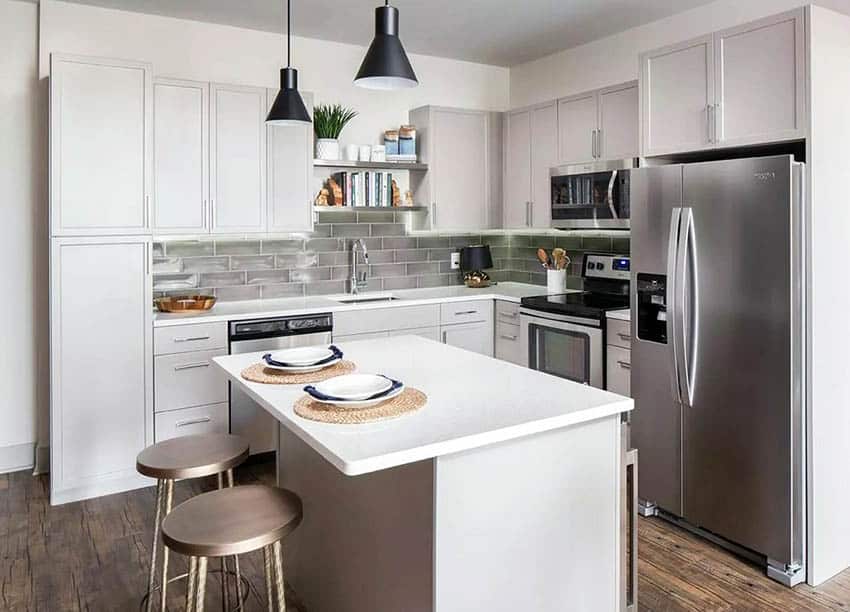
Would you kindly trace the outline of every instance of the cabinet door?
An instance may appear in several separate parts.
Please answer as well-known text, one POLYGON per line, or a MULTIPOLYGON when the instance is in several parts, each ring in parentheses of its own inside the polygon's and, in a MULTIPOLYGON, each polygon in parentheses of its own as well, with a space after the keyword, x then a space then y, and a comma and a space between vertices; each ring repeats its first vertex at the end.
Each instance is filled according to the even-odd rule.
POLYGON ((559 100, 557 114, 559 138, 559 160, 561 164, 571 164, 592 161, 595 157, 594 133, 598 125, 598 101, 596 93, 591 93, 559 100))
POLYGON ((441 329, 442 339, 443 343, 474 352, 490 356, 493 356, 494 331, 492 321, 485 322, 444 326, 441 329))
POLYGON ((717 93, 715 114, 716 134, 719 143, 726 145, 754 144, 805 137, 805 36, 803 9, 794 11, 720 32, 715 35, 715 68, 717 93))
POLYGON ((210 90, 210 198, 212 206, 212 233, 261 232, 265 230, 266 220, 266 128, 265 124, 266 108, 266 90, 262 88, 229 85, 213 84, 210 90))
MULTIPOLYGON (((298 232, 313 231, 312 201, 313 147, 313 124, 291 126, 267 126, 268 158, 268 181, 267 186, 268 208, 268 232, 298 232)), ((302 96, 309 111, 312 115, 312 95, 302 92, 302 96)), ((272 105, 279 90, 268 90, 268 108, 272 105)))
POLYGON ((524 228, 530 226, 531 174, 532 138, 531 133, 531 111, 525 110, 510 113, 506 115, 506 137, 504 187, 504 200, 503 223, 506 228, 524 228))
POLYGON ((153 84, 154 112, 154 176, 153 227, 158 234, 177 233, 205 233, 208 229, 207 203, 208 199, 208 162, 209 158, 208 131, 209 85, 205 83, 157 78, 153 84))
POLYGON ((395 337, 399 336, 412 335, 421 337, 438 342, 440 342, 440 327, 425 327, 423 328, 418 328, 399 330, 395 330, 388 332, 388 337, 395 337))
POLYGON ((612 88, 601 91, 599 95, 599 156, 603 159, 622 159, 639 157, 639 99, 637 82, 626 87, 612 88))
POLYGON ((699 150, 713 147, 709 121, 709 106, 714 103, 713 52, 713 39, 711 35, 641 55, 641 78, 642 154, 646 156, 699 150))
POLYGON ((136 454, 153 441, 152 302, 150 271, 151 243, 143 238, 120 237, 112 239, 57 238, 51 244, 51 399, 51 502, 60 503, 125 489, 139 483, 135 468, 136 454))
POLYGON ((148 223, 151 165, 151 66, 144 63, 53 54, 51 58, 50 99, 50 199, 52 235, 90 235, 143 234, 149 231, 148 223))
POLYGON ((488 117, 486 112, 451 109, 433 109, 432 114, 432 156, 431 169, 434 193, 431 212, 433 229, 478 230, 488 226, 488 199, 486 186, 489 180, 488 167, 488 117))
POLYGON ((537 228, 549 228, 551 217, 551 201, 550 172, 551 168, 557 165, 558 132, 557 111, 556 102, 536 108, 531 113, 531 195, 530 226, 537 228))
POLYGON ((631 351, 620 347, 610 345, 606 347, 607 363, 606 367, 607 373, 607 390, 627 397, 631 397, 630 387, 631 351))

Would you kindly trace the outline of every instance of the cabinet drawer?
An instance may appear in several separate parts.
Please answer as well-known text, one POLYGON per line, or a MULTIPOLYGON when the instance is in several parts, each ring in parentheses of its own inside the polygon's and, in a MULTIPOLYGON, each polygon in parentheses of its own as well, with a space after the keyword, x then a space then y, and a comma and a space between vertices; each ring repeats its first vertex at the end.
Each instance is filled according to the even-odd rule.
POLYGON ((631 351, 620 347, 610 345, 606 347, 607 368, 607 383, 606 388, 611 392, 630 397, 630 380, 631 358, 631 351))
POLYGON ((502 300, 497 300, 495 303, 496 318, 498 322, 516 325, 519 323, 519 311, 520 305, 517 303, 509 302, 502 300))
POLYGON ((631 322, 613 319, 607 319, 607 344, 631 350, 631 322))
POLYGON ((154 329, 154 355, 161 355, 213 349, 226 349, 228 344, 227 323, 209 323, 200 324, 159 327, 154 329))
POLYGON ((188 408, 155 414, 155 441, 159 442, 180 436, 229 432, 228 402, 188 408))
POLYGON ((520 365, 527 365, 524 352, 521 344, 520 333, 520 329, 518 325, 506 324, 497 319, 495 334, 495 354, 496 358, 514 363, 520 365))
POLYGON ((434 327, 439 325, 439 305, 426 305, 424 306, 392 307, 343 311, 334 313, 334 338, 355 334, 360 334, 426 327, 434 327))
POLYGON ((492 316, 493 302, 490 300, 478 300, 474 301, 454 302, 445 303, 440 305, 440 320, 442 325, 460 323, 466 323, 491 320, 492 316))
POLYGON ((225 376, 213 366, 211 358, 227 354, 226 349, 218 349, 211 351, 198 351, 173 355, 157 356, 154 365, 155 387, 154 400, 155 412, 161 412, 228 401, 228 388, 225 376))

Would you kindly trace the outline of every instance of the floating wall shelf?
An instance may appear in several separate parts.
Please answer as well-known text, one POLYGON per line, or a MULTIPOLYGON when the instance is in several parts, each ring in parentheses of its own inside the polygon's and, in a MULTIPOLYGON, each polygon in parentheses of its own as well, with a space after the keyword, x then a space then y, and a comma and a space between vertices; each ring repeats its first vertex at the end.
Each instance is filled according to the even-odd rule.
POLYGON ((389 171, 396 170, 427 171, 429 165, 422 163, 400 162, 368 162, 362 161, 330 160, 314 159, 314 167, 321 167, 345 169, 382 170, 389 171))

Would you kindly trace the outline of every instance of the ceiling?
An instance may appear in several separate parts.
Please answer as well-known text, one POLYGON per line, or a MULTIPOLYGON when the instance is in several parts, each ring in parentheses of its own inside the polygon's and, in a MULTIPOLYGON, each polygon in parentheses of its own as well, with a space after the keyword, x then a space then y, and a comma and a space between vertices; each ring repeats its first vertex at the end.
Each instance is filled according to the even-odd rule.
MULTIPOLYGON (((712 0, 393 0, 401 14, 401 38, 408 52, 438 56, 503 66, 511 66, 579 45, 708 3, 712 0)), ((70 0, 78 3, 276 32, 283 32, 283 0, 70 0)), ((292 0, 292 33, 301 36, 362 45, 369 45, 374 26, 373 10, 381 0, 292 0)))

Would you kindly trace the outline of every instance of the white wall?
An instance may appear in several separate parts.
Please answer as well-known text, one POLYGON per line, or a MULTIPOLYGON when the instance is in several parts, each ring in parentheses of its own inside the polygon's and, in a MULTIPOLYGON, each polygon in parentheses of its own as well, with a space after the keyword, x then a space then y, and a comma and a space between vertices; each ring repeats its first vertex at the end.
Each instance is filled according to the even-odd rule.
POLYGON ((47 377, 36 377, 47 357, 46 336, 46 130, 43 124, 47 111, 38 89, 37 70, 37 5, 20 1, 0 0, 0 212, 0 260, 4 265, 0 275, 3 298, 0 302, 0 417, 0 471, 33 466, 33 446, 37 438, 36 405, 47 406, 47 377))
MULTIPOLYGON (((516 108, 631 80, 638 79, 638 57, 640 53, 798 7, 805 3, 800 0, 718 0, 709 4, 596 41, 523 64, 512 67, 510 73, 510 108, 516 108)), ((850 15, 850 0, 820 0, 819 4, 850 15)))

